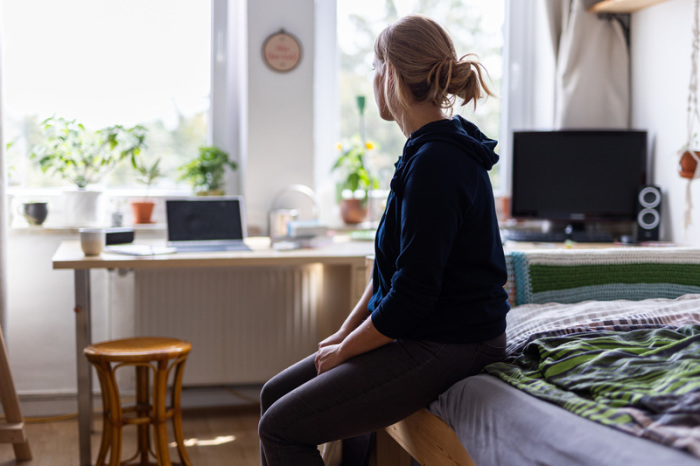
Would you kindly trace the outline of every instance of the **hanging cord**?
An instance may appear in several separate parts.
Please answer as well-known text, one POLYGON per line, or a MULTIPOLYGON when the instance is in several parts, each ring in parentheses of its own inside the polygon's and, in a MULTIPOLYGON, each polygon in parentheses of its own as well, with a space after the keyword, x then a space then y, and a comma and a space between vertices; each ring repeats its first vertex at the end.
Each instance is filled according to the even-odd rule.
POLYGON ((697 90, 698 86, 697 68, 698 56, 698 52, 700 44, 699 13, 700 0, 695 0, 694 5, 694 22, 692 31, 691 68, 691 74, 689 84, 687 115, 687 136, 686 147, 689 148, 693 147, 695 132, 694 134, 695 125, 700 122, 700 114, 698 108, 697 90))
POLYGON ((698 85, 698 54, 700 46, 700 23, 699 18, 700 4, 700 0, 694 0, 694 11, 692 35, 691 68, 691 73, 689 85, 687 116, 687 140, 683 150, 680 151, 681 158, 686 151, 693 157, 698 164, 693 178, 687 180, 686 191, 686 206, 684 218, 684 236, 687 236, 687 231, 689 226, 692 222, 691 213, 693 208, 691 186, 693 180, 700 177, 700 159, 692 149, 694 146, 694 141, 696 133, 694 131, 696 124, 700 124, 700 113, 698 107, 698 99, 697 95, 698 85))

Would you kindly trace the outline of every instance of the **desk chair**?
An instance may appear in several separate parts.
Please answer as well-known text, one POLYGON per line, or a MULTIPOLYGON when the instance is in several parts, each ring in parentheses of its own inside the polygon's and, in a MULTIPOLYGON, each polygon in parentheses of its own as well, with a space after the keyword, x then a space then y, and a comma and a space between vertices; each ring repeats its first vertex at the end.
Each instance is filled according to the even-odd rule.
POLYGON ((180 403, 184 365, 191 348, 190 342, 170 338, 150 337, 108 341, 90 345, 84 349, 84 353, 91 364, 96 368, 101 387, 103 404, 103 430, 101 444, 96 464, 100 466, 106 464, 121 465, 122 426, 127 425, 136 425, 138 430, 137 439, 137 451, 126 463, 140 457, 138 464, 149 464, 149 453, 155 457, 159 466, 171 466, 169 457, 166 424, 167 419, 171 419, 179 456, 182 464, 191 465, 184 443, 180 403), (134 366, 136 371, 136 404, 132 406, 122 407, 118 388, 115 377, 115 371, 122 366, 134 366), (166 406, 167 387, 170 373, 174 370, 170 408, 166 406), (155 453, 150 447, 150 426, 154 427, 155 453), (153 390, 151 399, 149 392, 150 369, 153 373, 153 390), (109 451, 110 459, 109 463, 104 462, 109 451))

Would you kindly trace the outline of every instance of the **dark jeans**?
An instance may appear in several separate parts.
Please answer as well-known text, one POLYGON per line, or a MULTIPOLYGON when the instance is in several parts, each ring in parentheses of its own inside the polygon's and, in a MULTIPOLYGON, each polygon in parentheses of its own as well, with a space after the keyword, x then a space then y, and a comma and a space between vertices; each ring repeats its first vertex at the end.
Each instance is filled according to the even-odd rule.
POLYGON ((411 340, 396 340, 386 345, 352 359, 317 377, 313 355, 284 370, 267 382, 261 392, 261 419, 259 425, 262 465, 324 466, 316 446, 326 442, 354 437, 386 427, 404 418, 427 405, 452 385, 465 377, 479 373, 484 365, 504 359, 506 338, 504 334, 494 339, 480 343, 450 344, 411 340))

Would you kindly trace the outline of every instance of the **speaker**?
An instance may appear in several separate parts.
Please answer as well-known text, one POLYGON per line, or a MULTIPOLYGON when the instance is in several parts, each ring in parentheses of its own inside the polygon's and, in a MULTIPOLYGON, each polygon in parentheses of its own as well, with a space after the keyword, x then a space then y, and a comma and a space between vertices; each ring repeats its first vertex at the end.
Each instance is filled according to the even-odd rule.
POLYGON ((652 241, 658 241, 660 229, 661 217, 662 191, 658 186, 644 186, 638 191, 637 202, 637 242, 652 241))

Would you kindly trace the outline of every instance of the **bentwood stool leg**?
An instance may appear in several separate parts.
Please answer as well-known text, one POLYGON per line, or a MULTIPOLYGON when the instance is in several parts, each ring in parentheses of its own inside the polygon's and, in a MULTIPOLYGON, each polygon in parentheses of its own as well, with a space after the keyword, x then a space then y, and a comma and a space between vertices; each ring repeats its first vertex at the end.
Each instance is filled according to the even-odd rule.
POLYGON ((101 466, 105 464, 105 460, 109 449, 112 427, 109 414, 110 406, 108 396, 104 395, 109 393, 108 381, 105 378, 105 372, 103 368, 96 365, 96 370, 102 393, 103 393, 103 429, 100 447, 96 462, 96 466, 101 466))
MULTIPOLYGON (((150 410, 149 395, 149 366, 140 365, 136 367, 136 412, 138 417, 143 418, 147 418, 151 415, 150 410)), ((137 454, 141 460, 141 464, 148 464, 150 440, 150 425, 145 423, 137 426, 138 437, 137 454)))
POLYGON ((192 464, 186 451, 182 424, 181 405, 182 381, 184 372, 185 358, 180 358, 175 364, 175 372, 173 381, 172 402, 172 418, 173 428, 179 456, 181 461, 184 465, 191 466, 192 464))
POLYGON ((157 368, 154 386, 154 434, 159 465, 165 466, 170 464, 167 440, 167 423, 166 408, 168 364, 168 360, 159 360, 157 368))
POLYGON ((114 372, 118 366, 112 369, 110 363, 103 361, 100 365, 105 373, 105 377, 107 388, 107 393, 106 397, 109 404, 110 435, 111 439, 110 462, 110 466, 120 466, 121 462, 121 453, 123 418, 120 396, 114 372))

